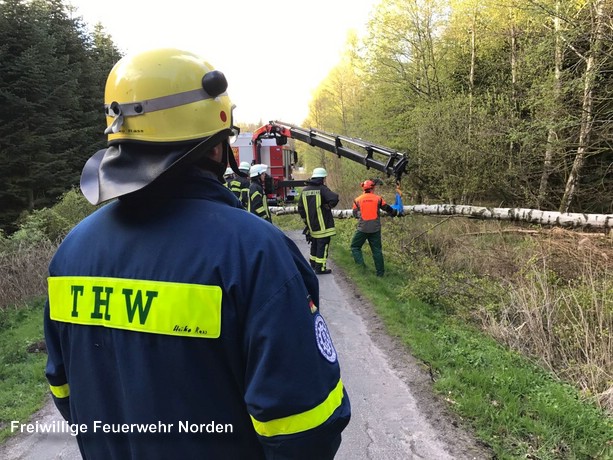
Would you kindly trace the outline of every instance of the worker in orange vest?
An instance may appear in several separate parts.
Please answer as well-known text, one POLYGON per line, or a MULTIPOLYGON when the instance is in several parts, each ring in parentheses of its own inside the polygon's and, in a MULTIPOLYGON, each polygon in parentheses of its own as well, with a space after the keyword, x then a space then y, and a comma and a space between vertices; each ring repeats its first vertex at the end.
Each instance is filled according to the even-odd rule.
POLYGON ((355 262, 359 265, 365 266, 362 250, 363 245, 368 239, 374 261, 377 276, 384 276, 384 261, 382 249, 381 230, 381 226, 379 210, 383 210, 393 217, 397 216, 398 212, 385 202, 382 197, 374 193, 375 186, 375 182, 371 180, 366 180, 360 184, 364 192, 354 200, 352 209, 354 217, 359 219, 357 228, 351 242, 351 251, 355 262))

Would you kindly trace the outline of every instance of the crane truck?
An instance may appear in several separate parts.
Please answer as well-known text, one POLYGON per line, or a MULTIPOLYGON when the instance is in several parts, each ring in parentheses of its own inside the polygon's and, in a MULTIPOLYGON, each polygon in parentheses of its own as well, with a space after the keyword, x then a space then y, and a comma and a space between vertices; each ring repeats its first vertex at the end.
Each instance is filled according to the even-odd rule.
POLYGON ((263 163, 269 165, 269 176, 266 190, 270 206, 281 202, 291 201, 297 196, 296 187, 304 186, 306 181, 293 179, 293 171, 297 161, 296 151, 288 147, 288 139, 293 139, 324 150, 364 165, 367 169, 371 168, 396 178, 398 184, 403 174, 407 173, 408 159, 404 153, 357 138, 329 133, 318 129, 301 127, 281 121, 271 121, 252 133, 241 133, 232 146, 237 162, 247 161, 252 164, 263 163))

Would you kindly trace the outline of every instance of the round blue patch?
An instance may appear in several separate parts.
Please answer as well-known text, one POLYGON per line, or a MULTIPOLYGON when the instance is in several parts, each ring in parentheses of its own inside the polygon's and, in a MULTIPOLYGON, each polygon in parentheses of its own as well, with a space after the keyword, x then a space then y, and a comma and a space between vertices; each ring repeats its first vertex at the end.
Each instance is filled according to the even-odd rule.
POLYGON ((320 352, 324 357, 327 360, 331 363, 335 363, 337 360, 337 353, 334 346, 327 326, 322 316, 318 314, 315 318, 314 324, 315 328, 316 341, 320 352))

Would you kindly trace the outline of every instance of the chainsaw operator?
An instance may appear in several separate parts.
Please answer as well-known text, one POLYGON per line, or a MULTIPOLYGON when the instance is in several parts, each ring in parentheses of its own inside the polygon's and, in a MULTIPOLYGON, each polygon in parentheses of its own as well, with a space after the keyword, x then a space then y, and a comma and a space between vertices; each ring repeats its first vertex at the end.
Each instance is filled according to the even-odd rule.
POLYGON ((377 276, 384 277, 384 260, 382 248, 381 231, 381 224, 379 211, 383 210, 393 217, 398 216, 398 211, 387 204, 382 197, 374 193, 376 183, 372 180, 366 180, 360 184, 363 191, 363 193, 354 200, 352 207, 353 216, 359 220, 357 227, 351 242, 351 250, 355 263, 362 266, 365 266, 362 250, 364 244, 367 240, 370 246, 377 276))
POLYGON ((65 238, 50 263, 44 324, 48 356, 46 374, 55 404, 69 425, 79 427, 77 441, 84 459, 333 459, 341 441, 341 433, 350 419, 350 403, 341 379, 337 354, 319 309, 319 281, 294 243, 278 229, 242 209, 237 199, 222 183, 227 165, 239 173, 227 139, 233 134, 232 104, 227 94, 225 76, 196 54, 176 49, 157 49, 123 57, 109 73, 105 93, 108 147, 95 153, 87 162, 81 176, 81 191, 94 206, 109 201, 77 225, 65 238))

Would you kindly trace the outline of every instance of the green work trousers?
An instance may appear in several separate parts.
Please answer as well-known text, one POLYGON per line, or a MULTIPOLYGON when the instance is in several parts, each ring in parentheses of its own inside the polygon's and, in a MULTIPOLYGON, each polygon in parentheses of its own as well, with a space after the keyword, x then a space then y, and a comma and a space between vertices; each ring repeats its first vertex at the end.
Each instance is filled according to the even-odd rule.
POLYGON ((374 233, 366 233, 356 230, 351 242, 351 251, 355 262, 360 265, 365 265, 362 251, 362 247, 367 240, 368 240, 371 250, 375 266, 377 276, 383 276, 384 272, 384 261, 382 249, 381 230, 374 233))

